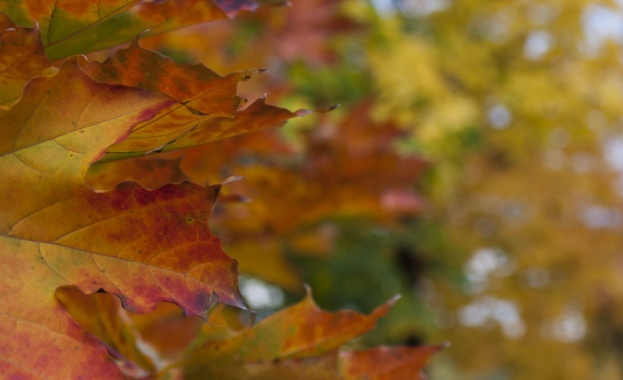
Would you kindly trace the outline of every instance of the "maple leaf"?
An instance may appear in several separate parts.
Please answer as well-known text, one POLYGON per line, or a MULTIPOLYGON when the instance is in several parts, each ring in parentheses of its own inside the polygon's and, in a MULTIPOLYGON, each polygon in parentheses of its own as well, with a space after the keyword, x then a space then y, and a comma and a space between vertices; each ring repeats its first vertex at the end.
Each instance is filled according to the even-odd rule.
POLYGON ((138 40, 134 39, 129 47, 117 51, 103 62, 94 62, 84 65, 83 69, 94 79, 99 82, 135 87, 157 91, 169 96, 185 106, 194 116, 232 117, 240 105, 241 98, 235 95, 238 82, 245 80, 256 74, 259 70, 251 70, 238 72, 222 77, 201 64, 189 65, 177 64, 171 59, 155 52, 143 49, 138 45, 138 40))
MULTIPOLYGON (((398 348, 382 349, 381 352, 390 353, 394 360, 383 365, 363 365, 363 357, 371 353, 340 351, 344 344, 374 328, 379 318, 385 316, 399 297, 394 298, 376 309, 368 317, 347 309, 333 313, 320 310, 313 300, 310 289, 307 287, 307 296, 299 303, 263 319, 254 326, 235 330, 228 329, 223 317, 217 314, 219 324, 214 323, 204 326, 203 332, 189 348, 182 361, 186 377, 190 379, 204 377, 209 374, 221 378, 256 379, 276 379, 303 378, 316 379, 371 378, 390 369, 396 369, 410 363, 411 375, 420 371, 432 353, 439 349, 427 351, 423 348, 418 352, 404 348, 402 358, 398 358, 398 348), (221 333, 222 339, 214 338, 221 333)), ((395 379, 405 379, 413 377, 402 376, 395 379)))
MULTIPOLYGON (((109 147, 104 155, 92 166, 87 174, 87 183, 99 190, 108 190, 122 182, 130 180, 137 182, 150 189, 157 188, 165 184, 191 180, 198 183, 206 183, 200 175, 206 171, 183 163, 187 148, 197 148, 208 143, 238 135, 281 126, 291 118, 306 115, 310 111, 302 110, 294 112, 266 104, 262 97, 243 109, 238 108, 245 102, 235 94, 237 84, 256 74, 261 70, 249 70, 235 73, 222 77, 201 65, 179 65, 160 54, 142 49, 136 40, 127 48, 119 50, 103 63, 95 62, 83 66, 84 70, 93 78, 100 82, 144 88, 168 95, 180 103, 162 111, 153 119, 135 128, 126 139, 109 147), (155 156, 149 153, 162 153, 155 156)), ((204 147, 199 150, 205 156, 209 150, 204 147)))
MULTIPOLYGON (((349 112, 337 123, 329 121, 321 122, 319 127, 304 136, 304 151, 295 159, 291 158, 283 164, 268 164, 258 159, 256 165, 236 165, 236 160, 231 160, 236 172, 248 179, 231 187, 254 199, 262 199, 263 203, 251 204, 255 216, 248 222, 261 224, 257 230, 267 230, 282 234, 291 232, 301 226, 313 224, 319 220, 335 215, 348 215, 372 217, 381 220, 390 220, 393 212, 397 214, 417 214, 423 206, 411 187, 427 166, 425 160, 413 155, 402 155, 393 151, 392 145, 403 132, 390 122, 376 123, 371 121, 372 102, 365 101, 349 112), (299 207, 303 204, 313 204, 314 208, 299 207), (279 192, 284 187, 290 189, 287 193, 279 192), (286 207, 275 207, 278 202, 286 207), (378 173, 375 177, 369 173, 378 173)), ((231 229, 235 231, 237 226, 231 225, 231 229)))
MULTIPOLYGON (((8 110, 0 110, 0 132, 5 137, 0 144, 0 164, 4 177, 0 190, 3 212, 0 216, 0 266, 1 276, 0 307, 4 338, 0 344, 1 361, 6 373, 21 374, 25 372, 49 378, 78 378, 88 367, 90 376, 109 378, 118 371, 106 357, 105 351, 82 333, 54 298, 54 291, 61 286, 72 285, 87 293, 101 289, 119 296, 126 308, 140 312, 150 311, 160 301, 176 302, 189 315, 202 315, 216 301, 244 307, 237 288, 237 263, 222 251, 219 241, 210 232, 206 221, 221 186, 202 187, 188 183, 165 186, 153 191, 146 190, 135 184, 125 184, 108 193, 96 194, 82 181, 88 166, 104 154, 108 147, 132 135, 133 131, 161 114, 188 108, 166 95, 150 90, 96 82, 81 68, 79 57, 66 60, 56 75, 32 79, 26 86, 20 100, 8 110), (68 358, 61 370, 54 365, 53 358, 68 358)), ((179 129, 179 124, 169 123, 160 130, 179 129)))
POLYGON ((142 152, 118 152, 122 150, 131 150, 127 144, 118 144, 109 148, 109 152, 89 169, 86 179, 91 186, 100 190, 109 189, 124 181, 131 180, 139 183, 148 188, 156 188, 166 183, 173 183, 189 180, 199 183, 208 183, 206 176, 219 172, 219 165, 226 161, 229 155, 223 153, 223 148, 216 148, 217 155, 209 154, 213 147, 206 144, 233 136, 281 126, 289 119, 305 114, 305 111, 294 112, 265 104, 264 99, 259 99, 246 108, 235 113, 234 118, 222 117, 213 117, 189 128, 187 132, 178 138, 169 137, 166 144, 160 147, 158 155, 138 155, 142 152), (214 171, 206 170, 206 166, 201 164, 212 157, 210 168, 214 171), (119 157, 131 157, 119 160, 119 157), (196 160, 198 155, 201 161, 196 160))
MULTIPOLYGON (((252 328, 244 331, 222 342, 208 342, 197 349, 192 349, 194 357, 236 354, 236 357, 250 362, 267 361, 278 359, 297 359, 316 356, 335 350, 345 343, 371 329, 375 326, 377 320, 386 314, 399 297, 394 298, 384 305, 378 308, 369 316, 363 316, 353 311, 346 310, 333 314, 320 310, 311 297, 311 292, 308 287, 306 298, 296 305, 274 314, 264 319, 252 328)), ((205 364, 197 362, 196 365, 201 366, 205 364)))
POLYGON ((4 108, 14 103, 19 97, 27 81, 36 76, 52 74, 56 71, 56 68, 52 67, 48 61, 39 37, 39 31, 37 27, 33 28, 25 28, 16 26, 5 14, 0 13, 0 58, 0 107, 4 108))
MULTIPOLYGON (((229 254, 241 262, 245 274, 257 276, 293 291, 300 288, 301 281, 285 258, 287 249, 302 247, 298 252, 320 256, 331 254, 332 239, 336 234, 324 222, 333 218, 345 217, 366 218, 390 225, 399 216, 419 214, 424 204, 412 187, 428 164, 418 156, 397 154, 392 145, 404 132, 390 122, 372 122, 370 114, 374 103, 363 101, 337 121, 329 120, 328 114, 317 114, 321 120, 319 127, 303 135, 301 150, 280 155, 265 151, 262 145, 244 143, 254 137, 241 135, 228 143, 210 147, 200 146, 193 148, 180 159, 178 170, 196 181, 206 177, 193 168, 207 168, 217 162, 222 173, 242 175, 246 179, 228 186, 228 190, 257 201, 242 205, 229 205, 220 209, 217 217, 221 236, 229 254)), ((265 143, 272 141, 264 135, 265 143)))
POLYGON ((386 379, 412 379, 421 371, 432 355, 446 346, 398 347, 382 347, 361 351, 343 350, 344 344, 375 327, 379 318, 384 317, 398 298, 392 299, 367 316, 348 310, 332 313, 321 310, 312 299, 310 290, 301 302, 265 318, 255 325, 243 318, 247 312, 218 305, 209 311, 208 323, 203 325, 199 334, 183 353, 179 350, 167 359, 161 352, 170 350, 171 341, 154 340, 149 330, 157 330, 163 335, 186 330, 197 331, 193 320, 183 317, 170 308, 164 308, 146 324, 143 316, 132 315, 123 310, 115 299, 106 294, 83 295, 78 290, 62 289, 63 298, 77 301, 69 311, 80 324, 119 354, 118 358, 126 363, 126 373, 139 372, 144 376, 180 371, 186 379, 214 377, 221 379, 285 379, 298 378, 321 379, 358 379, 363 378, 386 379), (175 321, 175 331, 167 325, 175 321), (146 355, 154 358, 153 363, 146 355))
POLYGON ((82 0, 78 1, 68 0, 21 0, 0 2, 0 11, 5 13, 19 25, 32 27, 38 22, 47 55, 52 60, 68 57, 74 54, 90 52, 118 45, 132 40, 139 34, 156 34, 191 25, 233 16, 243 10, 254 10, 258 4, 250 0, 235 1, 227 0, 175 0, 153 1, 129 0, 82 0))

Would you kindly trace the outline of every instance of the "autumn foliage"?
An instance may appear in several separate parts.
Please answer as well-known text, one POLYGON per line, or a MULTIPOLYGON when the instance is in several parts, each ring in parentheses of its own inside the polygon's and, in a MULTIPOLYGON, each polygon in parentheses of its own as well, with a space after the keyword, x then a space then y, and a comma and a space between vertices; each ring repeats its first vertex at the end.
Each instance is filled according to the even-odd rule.
POLYGON ((221 76, 202 65, 179 64, 163 55, 141 48, 139 38, 256 9, 257 3, 245 2, 168 1, 44 1, 0 2, 0 156, 1 181, 0 186, 0 373, 7 378, 75 379, 80 378, 357 379, 417 379, 428 358, 442 346, 387 347, 365 350, 344 349, 344 344, 374 328, 378 320, 387 314, 396 299, 392 299, 367 315, 352 311, 324 312, 315 305, 310 288, 302 301, 253 323, 238 288, 239 262, 223 252, 220 239, 213 235, 207 224, 222 187, 229 187, 227 200, 240 201, 238 194, 254 197, 251 205, 232 202, 218 212, 219 229, 231 245, 247 246, 240 254, 257 262, 243 270, 293 290, 301 285, 279 253, 271 252, 277 238, 306 245, 299 226, 313 225, 330 214, 363 215, 390 222, 390 215, 413 215, 422 205, 409 188, 425 166, 419 158, 395 155, 386 145, 402 132, 389 123, 371 123, 370 104, 363 102, 342 121, 338 132, 328 121, 307 134, 302 159, 290 166, 238 165, 245 151, 295 154, 292 148, 272 135, 250 134, 307 114, 306 110, 293 112, 269 104, 261 97, 248 104, 237 93, 238 84, 260 73, 252 69, 221 76), (79 55, 126 44, 101 61, 79 55), (383 173, 384 177, 369 178, 369 172, 383 173), (314 206, 297 213, 302 204, 314 206), (278 191, 284 194, 278 198, 268 195, 278 191))

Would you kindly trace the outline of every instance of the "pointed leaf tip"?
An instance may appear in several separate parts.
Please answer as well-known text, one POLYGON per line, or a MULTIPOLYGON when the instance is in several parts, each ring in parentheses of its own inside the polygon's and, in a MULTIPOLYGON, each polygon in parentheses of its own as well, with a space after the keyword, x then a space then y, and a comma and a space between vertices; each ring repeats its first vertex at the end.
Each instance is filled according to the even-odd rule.
POLYGON ((246 177, 242 176, 230 176, 223 180, 221 184, 227 184, 239 181, 244 179, 246 177))
POLYGON ((306 283, 303 285, 306 292, 306 296, 312 298, 313 294, 311 286, 308 284, 306 283))
POLYGON ((296 111, 295 110, 294 114, 299 117, 302 117, 307 115, 313 112, 315 112, 314 111, 306 109, 300 109, 296 111))
POLYGON ((321 112, 319 113, 325 112, 329 112, 338 108, 342 105, 338 103, 338 104, 331 105, 325 108, 322 108, 316 111, 317 112, 321 112))
POLYGON ((402 296, 401 294, 400 294, 396 294, 389 300, 388 300, 386 304, 390 306, 396 305, 394 304, 403 297, 402 296))
POLYGON ((311 113, 326 113, 331 111, 334 110, 340 106, 340 104, 336 104, 326 107, 324 107, 312 110, 306 109, 300 109, 294 112, 295 116, 301 117, 305 116, 311 113))

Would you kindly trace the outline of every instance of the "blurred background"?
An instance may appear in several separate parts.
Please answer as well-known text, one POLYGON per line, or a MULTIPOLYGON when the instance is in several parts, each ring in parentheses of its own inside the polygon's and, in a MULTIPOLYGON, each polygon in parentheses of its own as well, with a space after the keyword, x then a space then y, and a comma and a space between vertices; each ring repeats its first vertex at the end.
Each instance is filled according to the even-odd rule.
POLYGON ((263 316, 303 298, 305 283, 310 284, 319 306, 331 310, 350 308, 368 313, 398 292, 404 296, 376 331, 355 342, 360 348, 383 343, 416 345, 449 341, 452 345, 433 359, 427 371, 432 379, 623 379, 623 72, 622 67, 623 1, 565 0, 507 0, 293 0, 290 6, 262 7, 255 13, 141 40, 141 46, 159 50, 179 62, 202 63, 222 75, 238 70, 263 68, 269 71, 244 83, 239 92, 251 101, 268 93, 268 104, 320 110, 339 103, 342 107, 327 113, 318 112, 291 121, 283 128, 234 138, 184 153, 196 180, 217 182, 230 175, 244 175, 246 180, 226 185, 223 200, 244 201, 219 203, 211 226, 223 240, 226 252, 240 261, 242 291, 250 305, 263 316))

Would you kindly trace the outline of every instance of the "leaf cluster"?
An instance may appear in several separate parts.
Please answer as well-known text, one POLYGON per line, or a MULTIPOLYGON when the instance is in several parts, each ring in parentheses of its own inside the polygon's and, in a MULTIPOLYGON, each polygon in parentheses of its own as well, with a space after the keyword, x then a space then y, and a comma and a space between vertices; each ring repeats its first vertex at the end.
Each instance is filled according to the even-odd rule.
MULTIPOLYGON (((365 315, 349 311, 330 313, 318 309, 309 295, 303 301, 255 324, 244 321, 243 312, 227 309, 224 305, 246 309, 238 288, 238 262, 223 252, 220 239, 211 233, 207 222, 223 184, 232 180, 206 182, 200 162, 221 139, 282 125, 289 119, 304 115, 306 111, 292 112, 257 99, 246 107, 246 100, 237 95, 237 85, 259 72, 246 70, 222 76, 201 65, 185 65, 140 47, 135 37, 141 32, 158 33, 254 8, 257 4, 245 3, 190 1, 30 2, 0 2, 0 95, 0 165, 4 178, 0 188, 2 211, 0 218, 0 310, 2 330, 0 369, 9 377, 38 378, 142 378, 147 377, 218 378, 412 378, 419 375, 428 358, 442 347, 386 347, 364 351, 341 351, 343 344, 375 327, 376 321, 387 313, 393 300, 365 315), (77 55, 130 42, 101 62, 77 55), (164 305, 163 301, 177 305, 183 313, 164 305)), ((354 177, 362 177, 380 149, 362 132, 364 153, 353 144, 340 148, 342 154, 361 154, 363 166, 354 168, 354 177)), ((330 165, 319 160, 298 168, 304 176, 329 179, 330 165)), ((417 201, 395 202, 406 195, 399 188, 388 195, 387 207, 417 207, 417 201)), ((253 175, 286 178, 297 183, 297 172, 265 171, 253 175)), ((309 137, 318 155, 324 155, 324 141, 309 137)), ((367 203, 370 196, 362 198, 360 207, 377 212, 379 206, 367 203)), ((320 216, 334 210, 334 200, 318 208, 320 216)), ((271 217, 275 229, 285 229, 284 220, 271 217)), ((399 158, 388 156, 386 165, 403 164, 399 158)), ((352 197, 357 191, 349 190, 337 197, 352 197)), ((296 192, 292 204, 305 202, 296 192)), ((344 123, 356 131, 357 120, 344 123)), ((318 211, 302 218, 318 218, 318 211)), ((244 236, 244 227, 234 232, 244 236)))

